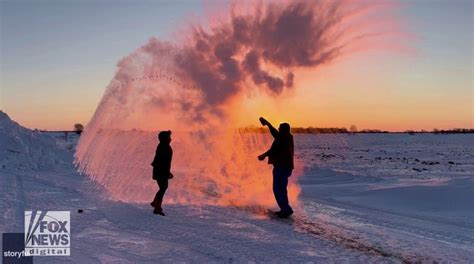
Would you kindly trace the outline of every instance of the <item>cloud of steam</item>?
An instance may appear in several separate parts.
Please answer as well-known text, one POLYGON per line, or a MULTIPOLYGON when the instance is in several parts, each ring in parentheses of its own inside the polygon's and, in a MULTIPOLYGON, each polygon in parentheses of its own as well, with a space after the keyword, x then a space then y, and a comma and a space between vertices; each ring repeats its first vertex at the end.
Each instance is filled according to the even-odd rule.
MULTIPOLYGON (((256 160, 256 156, 267 149, 271 142, 270 135, 237 134, 232 122, 239 109, 235 108, 248 90, 262 89, 270 96, 277 96, 297 86, 298 69, 307 68, 317 71, 318 67, 328 64, 383 33, 365 18, 378 19, 390 5, 347 1, 312 1, 262 2, 256 5, 249 4, 244 6, 234 4, 225 20, 208 26, 192 24, 184 41, 166 42, 154 38, 118 63, 118 70, 108 87, 92 119, 81 137, 76 154, 76 161, 80 169, 106 188, 112 199, 134 202, 150 202, 157 187, 151 179, 151 163, 156 145, 156 130, 169 129, 174 131, 172 145, 175 151, 172 168, 175 174, 167 197, 168 201, 184 203, 235 205, 256 205, 273 206, 274 200, 271 191, 271 167, 256 160)), ((296 181, 290 183, 290 200, 296 204, 299 190, 296 181)), ((253 119, 257 120, 259 113, 255 113, 253 119)))

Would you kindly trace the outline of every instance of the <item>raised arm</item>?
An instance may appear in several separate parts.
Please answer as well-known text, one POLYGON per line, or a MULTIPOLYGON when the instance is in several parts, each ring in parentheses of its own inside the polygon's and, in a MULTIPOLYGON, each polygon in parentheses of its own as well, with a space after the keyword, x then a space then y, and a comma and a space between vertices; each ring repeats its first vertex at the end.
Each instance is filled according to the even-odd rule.
POLYGON ((280 135, 279 134, 278 130, 273 127, 269 122, 267 125, 270 131, 270 132, 274 138, 276 138, 280 135))
POLYGON ((266 120, 266 119, 262 117, 261 116, 259 120, 263 126, 267 125, 270 131, 270 132, 275 139, 279 136, 279 133, 277 129, 273 127, 271 123, 266 120))

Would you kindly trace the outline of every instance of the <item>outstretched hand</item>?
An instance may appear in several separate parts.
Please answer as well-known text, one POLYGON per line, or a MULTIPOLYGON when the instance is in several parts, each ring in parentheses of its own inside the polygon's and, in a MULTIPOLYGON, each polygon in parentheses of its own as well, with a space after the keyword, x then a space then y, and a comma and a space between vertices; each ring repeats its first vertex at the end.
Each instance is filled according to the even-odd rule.
POLYGON ((264 126, 269 124, 269 123, 265 118, 261 117, 260 116, 259 120, 263 127, 264 126))

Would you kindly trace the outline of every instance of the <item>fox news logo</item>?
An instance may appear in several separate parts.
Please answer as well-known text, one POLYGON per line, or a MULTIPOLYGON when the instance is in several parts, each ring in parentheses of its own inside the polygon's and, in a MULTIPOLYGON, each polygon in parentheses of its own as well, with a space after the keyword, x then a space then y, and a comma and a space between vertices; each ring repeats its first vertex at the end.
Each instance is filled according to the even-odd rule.
POLYGON ((25 211, 25 256, 70 256, 70 211, 25 211))

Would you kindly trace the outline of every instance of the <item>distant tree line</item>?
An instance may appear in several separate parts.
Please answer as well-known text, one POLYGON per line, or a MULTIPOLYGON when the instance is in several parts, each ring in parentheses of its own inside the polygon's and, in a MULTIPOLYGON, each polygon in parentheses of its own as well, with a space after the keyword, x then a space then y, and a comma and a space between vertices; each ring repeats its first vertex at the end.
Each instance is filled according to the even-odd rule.
MULTIPOLYGON (((385 130, 375 129, 366 129, 358 130, 353 124, 349 130, 344 127, 340 128, 336 127, 323 128, 315 127, 292 127, 290 132, 297 134, 346 134, 369 133, 406 133, 412 135, 419 133, 449 134, 459 134, 474 133, 474 129, 460 128, 451 129, 445 130, 434 129, 431 131, 421 130, 417 131, 413 130, 407 130, 403 132, 390 132, 385 130)), ((247 127, 240 128, 237 130, 241 133, 268 133, 268 129, 264 127, 249 126, 247 127)))
POLYGON ((461 134, 474 133, 474 129, 460 128, 454 128, 456 129, 441 130, 435 129, 431 132, 433 133, 438 134, 461 134))
POLYGON ((403 132, 406 133, 413 135, 419 133, 425 133, 444 134, 465 134, 474 133, 474 129, 462 128, 456 128, 452 129, 440 130, 435 128, 431 131, 422 130, 418 131, 412 130, 407 130, 403 132))
MULTIPOLYGON (((365 129, 358 131, 355 129, 348 130, 348 129, 344 127, 340 128, 336 127, 323 128, 317 127, 292 127, 290 132, 297 134, 330 134, 343 133, 347 134, 362 133, 389 133, 388 131, 384 131, 376 129, 365 129)), ((239 128, 238 131, 242 133, 268 133, 268 129, 264 127, 248 126, 249 127, 239 128)))

